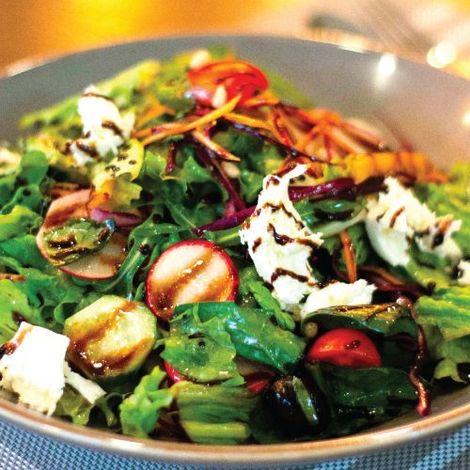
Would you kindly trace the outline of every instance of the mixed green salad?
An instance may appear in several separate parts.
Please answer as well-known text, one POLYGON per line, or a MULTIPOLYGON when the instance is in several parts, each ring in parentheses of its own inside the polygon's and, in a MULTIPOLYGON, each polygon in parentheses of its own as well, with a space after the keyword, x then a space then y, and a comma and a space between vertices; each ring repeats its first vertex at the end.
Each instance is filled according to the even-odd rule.
POLYGON ((230 49, 221 46, 184 53, 164 62, 147 60, 54 106, 23 117, 23 137, 0 148, 0 388, 27 407, 83 425, 105 428, 130 436, 211 444, 275 443, 342 436, 388 420, 415 408, 422 417, 430 412, 432 396, 470 383, 470 163, 459 163, 447 173, 435 168, 425 156, 409 148, 391 149, 372 125, 315 106, 280 75, 236 58, 230 49))

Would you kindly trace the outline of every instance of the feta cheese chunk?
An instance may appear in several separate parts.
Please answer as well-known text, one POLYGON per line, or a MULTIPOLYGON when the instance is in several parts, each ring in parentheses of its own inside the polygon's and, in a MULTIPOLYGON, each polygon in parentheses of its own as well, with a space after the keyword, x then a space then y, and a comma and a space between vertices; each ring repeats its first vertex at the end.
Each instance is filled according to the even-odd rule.
POLYGON ((314 233, 306 226, 289 198, 288 189, 290 180, 304 173, 306 169, 304 165, 299 165, 283 177, 269 175, 264 179, 263 188, 259 196, 257 206, 251 217, 245 221, 239 233, 241 242, 246 245, 258 273, 263 280, 273 286, 273 296, 279 301, 282 309, 291 310, 298 305, 316 283, 309 262, 313 249, 321 245, 323 241, 320 233, 314 233))
POLYGON ((100 398, 106 394, 106 393, 99 385, 92 381, 83 377, 79 374, 72 371, 69 365, 65 361, 64 366, 64 372, 65 382, 72 387, 82 395, 89 403, 93 404, 100 398))
POLYGON ((189 67, 191 69, 197 69, 202 67, 206 65, 211 62, 212 58, 210 52, 206 49, 199 49, 195 51, 194 52, 190 58, 189 67))
POLYGON ((457 280, 458 285, 462 286, 466 286, 470 285, 470 261, 466 260, 462 260, 458 263, 457 268, 458 275, 457 280))
POLYGON ((361 279, 353 283, 349 284, 341 282, 333 282, 322 288, 318 287, 314 287, 311 292, 302 308, 301 313, 302 318, 307 314, 323 308, 342 305, 362 305, 371 303, 373 294, 376 289, 374 285, 368 284, 367 280, 361 279))
POLYGON ((451 237, 454 232, 460 228, 461 222, 453 220, 451 216, 439 217, 424 204, 417 199, 411 190, 404 187, 396 178, 390 177, 385 179, 386 191, 380 192, 377 198, 370 198, 367 205, 366 229, 372 245, 377 254, 393 266, 406 266, 410 260, 409 250, 411 242, 415 240, 420 250, 433 253, 440 257, 445 257, 455 264, 461 256, 460 249, 451 237))
POLYGON ((110 153, 117 155, 118 149, 130 136, 134 125, 135 117, 133 113, 127 113, 122 115, 112 99, 100 94, 94 86, 87 87, 78 102, 78 111, 82 121, 83 129, 83 137, 73 141, 70 145, 70 150, 78 166, 82 166, 97 157, 103 157, 110 153))
POLYGON ((65 336, 53 332, 47 329, 22 322, 15 336, 8 344, 7 353, 0 359, 0 373, 1 377, 0 386, 17 394, 20 402, 38 411, 51 415, 54 411, 58 402, 62 395, 65 384, 63 367, 65 356, 70 340, 65 336))

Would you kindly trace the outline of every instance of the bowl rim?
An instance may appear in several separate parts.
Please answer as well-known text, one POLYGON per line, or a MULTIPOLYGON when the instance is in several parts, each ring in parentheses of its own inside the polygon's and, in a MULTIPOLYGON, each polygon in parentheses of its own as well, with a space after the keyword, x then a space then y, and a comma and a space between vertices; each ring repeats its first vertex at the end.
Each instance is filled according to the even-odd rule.
MULTIPOLYGON (((382 430, 371 430, 339 438, 293 443, 226 446, 210 445, 134 438, 102 430, 76 425, 61 419, 46 416, 13 402, 0 397, 0 418, 30 431, 47 436, 56 440, 100 451, 162 462, 183 464, 220 466, 235 465, 255 465, 259 466, 300 464, 370 453, 407 443, 411 440, 417 441, 452 429, 470 422, 470 402, 444 412, 440 412, 413 422, 382 430)), ((297 35, 242 33, 217 32, 213 33, 174 35, 141 38, 134 40, 122 41, 45 57, 37 56, 28 57, 12 64, 0 72, 0 81, 12 79, 37 68, 58 62, 69 57, 128 45, 156 41, 203 39, 257 38, 265 40, 283 40, 289 42, 309 42, 360 54, 377 54, 384 53, 384 49, 350 48, 340 44, 315 40, 302 33, 297 35), (17 64, 22 64, 15 72, 7 73, 17 64)), ((400 61, 410 62, 431 70, 436 70, 427 64, 401 54, 394 53, 400 61)), ((451 79, 469 83, 466 79, 455 74, 440 70, 436 73, 448 75, 451 79)))
POLYGON ((438 413, 411 423, 384 430, 372 430, 344 437, 295 443, 224 446, 134 438, 99 429, 76 425, 61 419, 46 416, 10 401, 0 398, 0 418, 4 419, 12 424, 33 432, 64 442, 95 450, 108 452, 128 457, 135 457, 160 462, 197 465, 251 465, 255 464, 259 466, 300 464, 370 453, 409 443, 411 439, 415 442, 431 436, 437 433, 443 433, 470 422, 470 402, 445 412, 438 413))

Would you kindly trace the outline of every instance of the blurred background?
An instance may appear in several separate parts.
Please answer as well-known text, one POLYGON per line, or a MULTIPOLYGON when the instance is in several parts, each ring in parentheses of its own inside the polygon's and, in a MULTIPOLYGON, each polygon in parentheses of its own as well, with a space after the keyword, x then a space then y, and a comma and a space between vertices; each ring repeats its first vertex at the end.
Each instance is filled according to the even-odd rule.
POLYGON ((120 0, 0 0, 0 72, 15 73, 38 59, 112 43, 165 35, 197 34, 218 32, 263 33, 301 36, 340 44, 353 49, 369 48, 392 51, 469 78, 470 74, 470 0, 330 0, 326 1, 314 0, 120 0))

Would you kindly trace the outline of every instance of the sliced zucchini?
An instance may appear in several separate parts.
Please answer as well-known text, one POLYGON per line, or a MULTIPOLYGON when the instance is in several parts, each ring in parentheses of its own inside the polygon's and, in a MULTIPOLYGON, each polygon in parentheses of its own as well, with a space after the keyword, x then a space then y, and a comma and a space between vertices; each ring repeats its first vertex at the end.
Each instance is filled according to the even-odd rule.
POLYGON ((157 337, 157 329, 155 316, 151 313, 143 303, 130 301, 117 296, 107 295, 70 317, 66 320, 64 332, 70 339, 68 354, 69 360, 87 376, 92 379, 103 380, 114 378, 132 373, 139 369, 152 349, 157 337))

